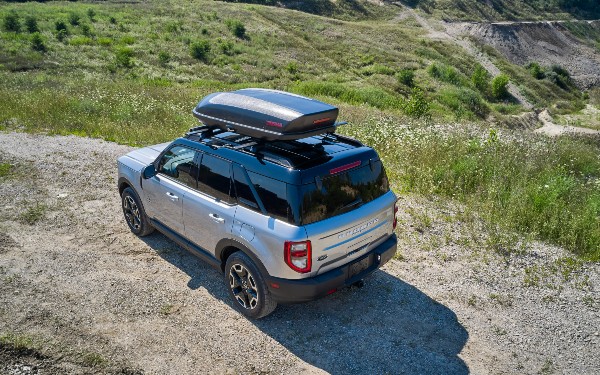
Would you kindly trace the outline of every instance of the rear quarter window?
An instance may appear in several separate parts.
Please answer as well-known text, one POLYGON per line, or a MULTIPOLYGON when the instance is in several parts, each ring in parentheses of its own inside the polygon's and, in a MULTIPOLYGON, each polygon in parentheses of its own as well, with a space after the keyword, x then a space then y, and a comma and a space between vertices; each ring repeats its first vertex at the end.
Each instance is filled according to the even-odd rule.
POLYGON ((248 171, 248 174, 252 183, 253 184, 260 199, 269 215, 281 220, 288 222, 294 220, 290 220, 291 214, 291 210, 287 198, 287 183, 277 180, 252 172, 248 171))

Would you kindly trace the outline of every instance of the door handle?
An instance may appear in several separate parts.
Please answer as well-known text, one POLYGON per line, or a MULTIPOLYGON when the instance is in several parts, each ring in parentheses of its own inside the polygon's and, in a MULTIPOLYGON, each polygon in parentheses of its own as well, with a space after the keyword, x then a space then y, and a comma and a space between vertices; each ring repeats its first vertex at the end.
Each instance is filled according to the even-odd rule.
POLYGON ((220 218, 217 214, 210 213, 209 216, 211 219, 217 223, 222 224, 226 221, 225 220, 224 218, 220 218))
POLYGON ((174 202, 178 201, 178 196, 177 196, 170 192, 167 192, 166 194, 169 198, 170 200, 174 202))

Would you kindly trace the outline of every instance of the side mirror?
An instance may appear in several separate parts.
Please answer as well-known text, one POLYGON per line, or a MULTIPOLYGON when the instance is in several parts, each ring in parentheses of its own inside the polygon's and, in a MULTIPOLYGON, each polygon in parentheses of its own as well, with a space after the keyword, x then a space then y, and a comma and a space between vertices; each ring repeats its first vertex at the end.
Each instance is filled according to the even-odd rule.
POLYGON ((142 170, 142 175, 143 179, 148 179, 153 177, 157 174, 156 171, 155 166, 152 164, 151 164, 147 166, 142 170))

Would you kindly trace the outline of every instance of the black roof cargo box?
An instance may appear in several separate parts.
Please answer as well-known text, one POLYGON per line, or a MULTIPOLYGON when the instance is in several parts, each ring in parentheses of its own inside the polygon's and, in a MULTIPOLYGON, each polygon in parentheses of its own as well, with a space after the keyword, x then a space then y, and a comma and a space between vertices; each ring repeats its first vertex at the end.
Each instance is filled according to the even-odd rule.
POLYGON ((196 107, 192 113, 206 126, 232 130, 238 133, 255 138, 269 141, 278 140, 292 140, 335 131, 338 108, 332 106, 322 102, 298 95, 276 90, 251 88, 223 93, 216 93, 206 96, 196 107))

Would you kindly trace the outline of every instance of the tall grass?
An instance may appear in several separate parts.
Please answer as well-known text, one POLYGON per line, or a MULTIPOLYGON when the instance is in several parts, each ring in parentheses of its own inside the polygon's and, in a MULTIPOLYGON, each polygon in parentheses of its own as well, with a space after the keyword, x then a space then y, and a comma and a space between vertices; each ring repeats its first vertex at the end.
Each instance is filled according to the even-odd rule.
POLYGON ((399 109, 403 107, 403 99, 380 88, 372 87, 352 88, 345 84, 330 82, 305 81, 292 86, 293 90, 301 94, 309 96, 326 96, 335 98, 351 104, 361 104, 365 103, 381 109, 385 109, 394 108, 399 109))
POLYGON ((510 133, 499 134, 493 130, 487 135, 460 129, 452 131, 430 128, 411 128, 399 126, 393 122, 381 121, 370 127, 355 127, 349 128, 351 134, 376 147, 385 158, 386 166, 399 191, 440 196, 459 201, 489 223, 511 231, 518 231, 563 246, 578 255, 590 260, 600 261, 600 147, 596 141, 584 138, 576 139, 567 137, 552 139, 540 136, 529 136, 520 134, 516 137, 510 133))

